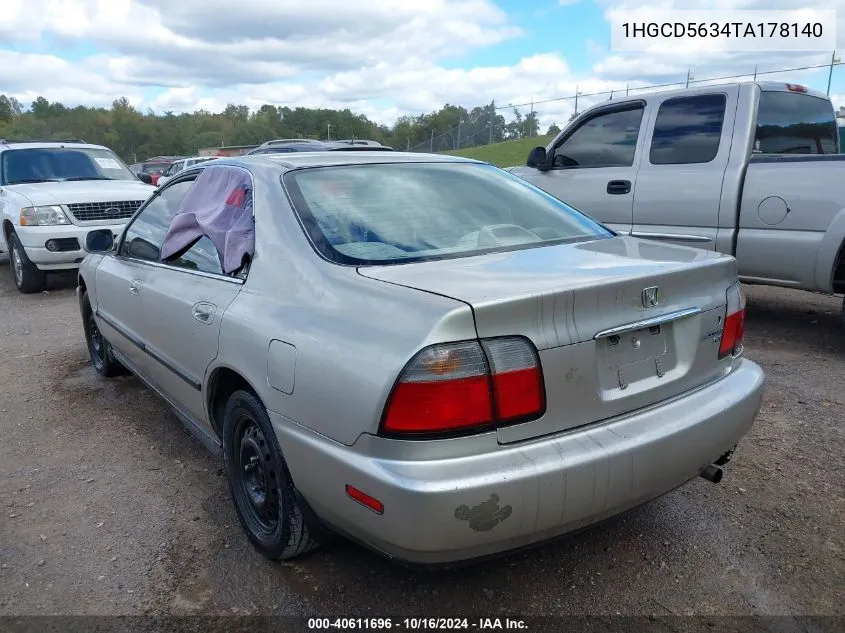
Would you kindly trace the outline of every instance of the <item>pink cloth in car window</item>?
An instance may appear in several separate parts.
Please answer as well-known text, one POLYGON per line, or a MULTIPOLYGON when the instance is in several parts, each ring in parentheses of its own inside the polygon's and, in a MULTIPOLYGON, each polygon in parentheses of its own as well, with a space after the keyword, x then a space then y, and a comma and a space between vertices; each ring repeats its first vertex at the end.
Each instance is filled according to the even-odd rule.
POLYGON ((245 257, 252 258, 254 251, 254 220, 252 212, 252 187, 250 175, 243 170, 227 166, 210 166, 205 168, 188 191, 171 223, 161 248, 161 261, 165 260, 185 251, 203 236, 208 237, 216 246, 223 272, 228 274, 238 270, 243 265, 245 257))

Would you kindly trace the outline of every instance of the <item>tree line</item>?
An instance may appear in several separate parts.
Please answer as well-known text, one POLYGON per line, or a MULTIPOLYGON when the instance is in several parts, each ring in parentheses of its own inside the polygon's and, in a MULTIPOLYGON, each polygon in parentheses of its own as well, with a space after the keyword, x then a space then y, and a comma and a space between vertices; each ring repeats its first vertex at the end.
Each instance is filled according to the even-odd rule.
MULTIPOLYGON (((124 97, 114 100, 110 108, 71 107, 39 97, 26 107, 14 98, 0 95, 0 139, 51 138, 77 138, 109 147, 128 163, 138 162, 157 155, 194 155, 202 148, 238 145, 255 145, 274 138, 346 139, 357 138, 376 140, 397 150, 428 151, 438 152, 539 135, 539 124, 536 112, 523 113, 513 107, 511 120, 507 122, 495 102, 470 109, 448 104, 433 113, 400 117, 392 127, 380 124, 350 110, 280 107, 266 103, 255 111, 244 105, 229 104, 221 113, 202 110, 186 113, 139 111, 124 97)), ((546 133, 554 133, 557 126, 552 126, 546 133)))

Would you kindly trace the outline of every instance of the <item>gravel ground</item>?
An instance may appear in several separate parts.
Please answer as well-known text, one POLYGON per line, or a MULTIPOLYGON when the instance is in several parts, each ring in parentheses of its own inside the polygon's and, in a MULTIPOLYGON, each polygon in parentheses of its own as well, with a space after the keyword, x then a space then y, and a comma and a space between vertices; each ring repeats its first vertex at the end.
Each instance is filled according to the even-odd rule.
POLYGON ((845 327, 837 322, 841 299, 768 288, 750 288, 746 354, 766 369, 769 382, 762 412, 717 486, 699 479, 623 517, 524 553, 447 573, 408 571, 344 541, 295 562, 273 564, 255 554, 238 526, 219 467, 158 400, 131 378, 108 381, 98 378, 87 360, 72 278, 55 277, 48 292, 20 296, 11 283, 7 260, 0 261, 0 596, 0 615, 215 614, 313 614, 362 617, 393 615, 685 615, 845 615, 845 393, 845 327))

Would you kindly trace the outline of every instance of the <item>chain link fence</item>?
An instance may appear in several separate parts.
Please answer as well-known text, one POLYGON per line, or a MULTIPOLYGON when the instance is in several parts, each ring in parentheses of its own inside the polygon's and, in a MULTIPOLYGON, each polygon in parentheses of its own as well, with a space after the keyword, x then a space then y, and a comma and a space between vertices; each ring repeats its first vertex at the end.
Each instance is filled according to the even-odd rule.
MULTIPOLYGON (((825 64, 760 71, 755 70, 750 73, 696 79, 690 74, 682 81, 648 85, 634 85, 626 84, 625 88, 591 93, 578 93, 570 95, 521 103, 511 103, 493 108, 496 112, 503 111, 511 112, 519 108, 530 108, 527 116, 535 120, 541 114, 534 109, 544 104, 574 101, 574 111, 570 119, 577 115, 580 107, 583 109, 605 99, 655 91, 675 89, 700 84, 724 82, 735 80, 752 80, 783 73, 829 69, 827 94, 829 94, 833 68, 842 64, 834 53, 830 63, 825 64)), ((490 144, 491 140, 501 138, 496 132, 503 126, 497 125, 490 116, 469 118, 445 131, 431 130, 429 139, 411 146, 410 142, 405 149, 412 152, 440 152, 480 146, 490 144)), ((532 135, 527 125, 525 134, 519 134, 513 138, 521 138, 532 135)))

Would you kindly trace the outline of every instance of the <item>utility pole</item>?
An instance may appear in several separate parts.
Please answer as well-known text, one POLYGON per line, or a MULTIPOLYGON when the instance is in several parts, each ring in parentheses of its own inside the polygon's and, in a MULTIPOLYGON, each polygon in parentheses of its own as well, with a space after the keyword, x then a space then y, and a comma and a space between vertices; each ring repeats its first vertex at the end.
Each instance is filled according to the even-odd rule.
POLYGON ((626 82, 626 96, 630 95, 629 94, 629 84, 630 83, 626 82))
POLYGON ((456 145, 455 149, 459 149, 460 145, 460 141, 461 125, 464 122, 460 118, 458 123, 457 130, 457 134, 456 145))
POLYGON ((430 145, 430 153, 433 153, 433 147, 434 135, 434 131, 432 128, 431 132, 430 145))
POLYGON ((491 101, 490 111, 489 130, 489 139, 488 144, 493 144, 493 131, 495 112, 495 101, 491 101))
POLYGON ((754 72, 753 80, 756 82, 757 76, 758 67, 759 66, 755 65, 754 72))
POLYGON ((329 123, 327 123, 327 140, 331 140, 330 137, 330 132, 331 124, 329 123))
POLYGON ((408 137, 407 142, 406 152, 410 152, 410 137, 408 137))
POLYGON ((691 80, 694 80, 694 76, 691 75, 691 69, 688 69, 688 71, 686 81, 686 87, 688 88, 691 80))
POLYGON ((575 104, 575 108, 574 115, 578 116, 577 115, 578 111, 578 102, 579 90, 578 85, 576 85, 575 104))
POLYGON ((830 89, 832 78, 832 74, 834 65, 839 63, 840 61, 836 56, 836 50, 832 54, 830 66, 829 70, 829 74, 827 88, 827 95, 831 94, 830 93, 830 89))

